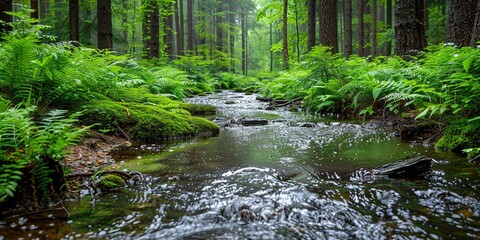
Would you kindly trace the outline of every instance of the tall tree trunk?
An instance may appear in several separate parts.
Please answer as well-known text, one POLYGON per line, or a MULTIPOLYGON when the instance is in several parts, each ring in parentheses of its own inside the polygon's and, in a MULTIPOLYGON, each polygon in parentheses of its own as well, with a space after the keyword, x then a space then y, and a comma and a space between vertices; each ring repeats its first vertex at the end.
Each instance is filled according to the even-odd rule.
MULTIPOLYGON (((378 21, 382 23, 385 27, 386 22, 385 18, 386 14, 385 9, 385 4, 381 2, 379 4, 379 12, 378 21)), ((383 45, 384 46, 379 46, 377 49, 378 54, 381 55, 385 55, 385 46, 383 45)))
POLYGON ((372 36, 371 39, 372 47, 371 51, 372 59, 376 57, 377 53, 377 27, 376 29, 377 21, 377 2, 376 0, 372 0, 371 2, 372 4, 371 8, 372 18, 372 28, 371 32, 372 36))
POLYGON ((220 0, 220 4, 217 8, 216 19, 216 42, 217 50, 221 52, 224 52, 224 31, 223 26, 225 21, 224 8, 225 3, 226 5, 226 0, 220 0))
POLYGON ((187 49, 189 52, 189 54, 193 54, 194 48, 194 33, 193 14, 193 10, 194 0, 187 0, 187 49))
POLYGON ((181 28, 181 24, 183 24, 183 19, 180 19, 179 8, 179 1, 183 1, 181 0, 176 0, 174 4, 174 10, 175 24, 175 28, 176 36, 175 34, 176 46, 176 54, 179 55, 183 55, 183 29, 181 28))
POLYGON ((320 13, 319 17, 320 23, 320 44, 323 45, 332 47, 332 52, 337 53, 338 51, 338 42, 337 19, 337 11, 336 7, 337 5, 337 1, 331 0, 320 0, 320 13))
MULTIPOLYGON (((387 28, 391 29, 393 26, 393 18, 392 14, 393 10, 393 5, 392 0, 387 0, 386 5, 386 20, 387 28)), ((387 39, 385 50, 386 50, 385 54, 386 56, 390 56, 392 52, 392 41, 388 40, 387 39)))
POLYGON ((296 47, 297 57, 297 61, 300 62, 300 33, 299 28, 298 13, 298 9, 297 0, 294 0, 295 14, 295 21, 296 39, 296 47))
MULTIPOLYGON (((371 20, 369 21, 368 17, 365 22, 364 20, 364 41, 365 39, 364 48, 365 56, 367 56, 371 54, 371 20)), ((371 18, 371 9, 369 5, 369 3, 372 1, 368 0, 365 0, 365 3, 364 8, 365 6, 364 13, 366 17, 370 16, 370 20, 371 18)))
POLYGON ((164 33, 164 44, 166 44, 166 53, 168 57, 169 60, 174 60, 175 56, 174 34, 174 17, 173 15, 174 3, 167 3, 166 2, 165 7, 168 11, 167 16, 164 16, 164 29, 163 27, 164 33))
POLYGON ((242 33, 241 38, 241 43, 242 51, 241 49, 242 55, 242 72, 245 76, 247 74, 246 71, 246 36, 247 32, 246 25, 246 18, 245 11, 244 7, 241 7, 241 10, 240 17, 242 33))
POLYGON ((289 69, 289 62, 288 43, 288 0, 283 0, 283 57, 284 69, 289 69))
MULTIPOLYGON (((6 23, 8 23, 12 22, 12 16, 9 15, 5 13, 6 11, 11 12, 12 10, 12 0, 0 0, 0 20, 6 23)), ((0 33, 11 31, 11 27, 6 25, 0 24, 0 33)))
POLYGON ((478 1, 476 11, 476 13, 472 35, 469 46, 473 47, 477 46, 477 42, 480 41, 480 1, 478 1))
POLYGON ((345 3, 344 21, 345 26, 344 28, 345 32, 344 37, 345 54, 344 52, 345 57, 349 57, 353 52, 353 42, 352 38, 353 36, 353 32, 352 27, 353 29, 352 22, 352 0, 346 0, 345 3))
POLYGON ((98 28, 98 49, 112 49, 113 45, 112 39, 113 35, 112 30, 112 17, 111 4, 111 0, 98 0, 97 3, 98 28))
POLYGON ((358 34, 359 47, 358 52, 359 56, 365 56, 365 49, 364 45, 365 41, 364 30, 364 14, 365 4, 365 0, 358 0, 358 34))
POLYGON ((450 0, 448 6, 448 12, 447 35, 447 41, 455 44, 459 47, 467 46, 470 44, 472 37, 472 32, 474 28, 476 11, 479 0, 450 0))
POLYGON ((273 56, 273 51, 271 49, 273 45, 273 24, 271 23, 269 24, 270 44, 270 72, 273 72, 274 63, 273 56))
POLYGON ((47 0, 40 0, 40 19, 45 19, 47 16, 47 12, 49 8, 49 1, 47 0))
POLYGON ((160 13, 159 7, 156 1, 151 1, 151 9, 149 17, 150 18, 149 23, 150 23, 149 28, 150 26, 149 33, 149 42, 148 46, 149 52, 149 57, 152 58, 159 58, 160 56, 160 21, 159 17, 160 17, 159 13, 160 13))
POLYGON ((79 1, 77 0, 69 0, 69 21, 70 39, 71 41, 75 41, 79 42, 80 41, 79 28, 79 1))
POLYGON ((30 17, 34 19, 39 19, 39 9, 38 0, 31 0, 30 3, 30 9, 34 10, 30 13, 30 17))
POLYGON ((235 30, 235 24, 236 20, 235 9, 235 0, 230 0, 229 3, 229 44, 230 50, 231 66, 231 70, 234 74, 235 72, 235 30))
POLYGON ((310 51, 316 44, 316 0, 307 0, 308 17, 307 18, 307 37, 308 35, 307 42, 307 50, 310 51))
POLYGON ((424 0, 396 0, 395 5, 395 17, 396 21, 395 28, 395 54, 400 56, 407 55, 414 55, 425 48, 427 44, 424 26, 425 19, 424 18, 425 4, 424 0))

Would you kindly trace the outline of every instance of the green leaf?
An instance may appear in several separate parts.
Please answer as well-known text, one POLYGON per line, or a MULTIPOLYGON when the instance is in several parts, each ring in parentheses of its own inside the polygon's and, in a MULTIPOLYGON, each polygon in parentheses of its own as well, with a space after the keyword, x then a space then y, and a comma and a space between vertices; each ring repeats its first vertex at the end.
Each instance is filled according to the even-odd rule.
POLYGON ((474 56, 472 56, 463 61, 463 66, 466 72, 468 73, 474 59, 474 56))
POLYGON ((417 115, 415 119, 418 119, 422 118, 428 113, 429 109, 427 107, 426 109, 421 112, 421 113, 417 115))
POLYGON ((382 88, 377 88, 372 91, 373 99, 376 100, 382 91, 382 88))
POLYGON ((47 68, 44 69, 44 70, 47 77, 51 80, 53 80, 53 75, 51 71, 47 68))

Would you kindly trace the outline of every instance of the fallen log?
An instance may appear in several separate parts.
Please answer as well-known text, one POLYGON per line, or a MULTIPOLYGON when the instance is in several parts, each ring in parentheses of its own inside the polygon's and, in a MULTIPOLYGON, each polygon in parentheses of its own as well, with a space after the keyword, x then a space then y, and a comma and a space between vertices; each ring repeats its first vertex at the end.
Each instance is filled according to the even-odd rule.
POLYGON ((373 175, 380 175, 387 176, 393 178, 414 178, 423 177, 427 175, 431 168, 431 163, 433 159, 421 156, 419 157, 411 158, 405 160, 384 165, 380 167, 373 169, 372 172, 373 175))

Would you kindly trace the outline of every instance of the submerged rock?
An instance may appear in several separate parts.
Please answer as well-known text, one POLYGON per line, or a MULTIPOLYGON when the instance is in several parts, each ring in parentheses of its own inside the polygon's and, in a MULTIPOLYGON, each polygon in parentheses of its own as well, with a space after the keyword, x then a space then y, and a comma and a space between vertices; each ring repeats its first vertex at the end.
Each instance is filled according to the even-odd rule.
POLYGON ((240 121, 241 125, 246 126, 259 126, 268 125, 268 120, 262 119, 241 119, 240 121))
POLYGON ((425 176, 431 169, 431 165, 432 159, 421 156, 419 157, 411 158, 405 160, 384 165, 373 170, 372 173, 375 175, 383 175, 394 178, 413 178, 425 176))

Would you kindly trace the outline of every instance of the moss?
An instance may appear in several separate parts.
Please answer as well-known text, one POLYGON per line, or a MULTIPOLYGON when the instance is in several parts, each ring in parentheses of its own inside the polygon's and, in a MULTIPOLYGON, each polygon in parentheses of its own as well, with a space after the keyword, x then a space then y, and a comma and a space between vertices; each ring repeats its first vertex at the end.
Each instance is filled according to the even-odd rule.
POLYGON ((116 165, 112 167, 108 167, 111 169, 126 169, 129 171, 147 173, 154 173, 162 171, 167 167, 163 164, 159 162, 161 159, 166 158, 164 157, 168 155, 168 153, 161 153, 159 154, 151 155, 133 159, 126 161, 120 165, 116 165))
POLYGON ((469 148, 474 148, 480 146, 480 122, 468 122, 467 119, 462 119, 453 122, 447 127, 442 136, 436 144, 436 148, 449 151, 460 152, 464 149, 469 148))
POLYGON ((126 186, 126 181, 125 183, 124 179, 117 175, 113 174, 108 174, 100 179, 99 185, 102 189, 106 189, 108 190, 112 189, 119 188, 126 186))
POLYGON ((193 115, 212 115, 216 113, 216 109, 215 107, 210 105, 194 104, 187 104, 185 103, 181 105, 182 108, 189 112, 193 115))
POLYGON ((94 100, 85 106, 85 112, 81 119, 82 123, 86 125, 96 124, 93 128, 100 131, 113 133, 119 135, 128 135, 133 141, 155 141, 167 139, 174 139, 190 137, 195 135, 218 134, 218 126, 204 119, 192 117, 188 111, 180 107, 183 106, 190 106, 179 102, 175 102, 176 105, 170 104, 166 106, 153 104, 150 102, 146 103, 128 102, 116 102, 109 100, 94 100))

